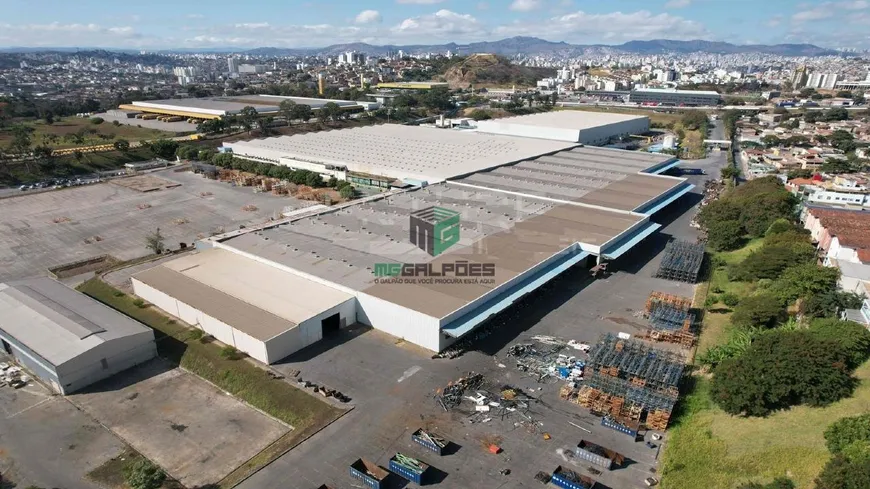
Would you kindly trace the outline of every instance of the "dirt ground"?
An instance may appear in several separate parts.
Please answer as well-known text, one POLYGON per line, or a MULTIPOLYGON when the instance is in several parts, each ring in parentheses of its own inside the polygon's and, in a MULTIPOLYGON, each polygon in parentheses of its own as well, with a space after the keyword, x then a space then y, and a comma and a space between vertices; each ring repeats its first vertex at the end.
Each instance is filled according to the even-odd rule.
POLYGON ((195 487, 215 483, 291 429, 288 426, 255 410, 200 379, 180 369, 171 369, 161 360, 155 360, 69 397, 72 402, 97 419, 138 451, 162 467, 174 478, 187 487, 195 487), (208 409, 207 416, 203 416, 204 408, 208 409))

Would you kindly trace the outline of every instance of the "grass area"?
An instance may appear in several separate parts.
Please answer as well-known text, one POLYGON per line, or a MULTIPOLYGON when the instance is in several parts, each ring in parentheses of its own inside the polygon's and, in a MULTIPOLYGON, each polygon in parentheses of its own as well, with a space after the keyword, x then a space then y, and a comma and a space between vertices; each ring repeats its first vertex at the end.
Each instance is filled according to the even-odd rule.
MULTIPOLYGON (((125 467, 145 458, 145 457, 130 447, 126 447, 124 451, 118 456, 109 460, 105 463, 86 474, 85 478, 94 482, 103 488, 112 489, 130 489, 126 483, 124 473, 125 467)), ((184 489, 184 486, 168 476, 160 488, 165 489, 184 489)))
POLYGON ((670 440, 664 451, 662 489, 688 489, 702 487, 706 489, 731 489, 744 482, 769 482, 776 476, 789 476, 800 489, 813 488, 813 481, 830 457, 824 443, 823 433, 826 427, 838 418, 866 413, 870 408, 870 361, 857 369, 855 375, 860 382, 853 396, 823 408, 800 406, 762 418, 745 418, 728 415, 716 407, 710 399, 708 379, 695 376, 696 383, 690 394, 681 401, 680 415, 670 429, 670 440))
POLYGON ((282 380, 270 378, 264 370, 245 360, 232 360, 221 356, 221 346, 215 342, 202 342, 195 330, 149 306, 141 307, 136 305, 134 297, 123 293, 98 278, 94 278, 80 285, 78 290, 131 317, 153 328, 157 338, 158 352, 160 356, 205 379, 242 400, 272 416, 291 425, 294 429, 234 471, 219 485, 229 488, 303 441, 347 412, 332 406, 282 380))
POLYGON ((54 158, 47 164, 32 162, 25 164, 21 162, 9 163, 0 167, 0 185, 11 186, 42 181, 51 178, 65 178, 78 175, 90 174, 100 171, 120 169, 126 163, 145 161, 153 159, 153 154, 147 148, 135 148, 125 152, 114 151, 97 153, 84 153, 79 161, 72 155, 67 155, 54 158))
MULTIPOLYGON (((762 418, 748 418, 731 416, 714 405, 709 392, 710 375, 695 374, 688 378, 687 394, 679 403, 669 431, 669 439, 662 457, 662 489, 732 489, 745 482, 766 483, 779 476, 789 476, 800 489, 812 489, 814 480, 830 456, 824 444, 823 433, 826 427, 836 419, 861 414, 870 410, 870 361, 856 370, 855 377, 860 381, 853 396, 822 408, 800 406, 762 418)), ((730 331, 730 311, 719 304, 705 312, 697 352, 725 342, 730 331)), ((753 283, 728 282, 726 266, 711 270, 709 284, 700 285, 699 290, 709 287, 709 295, 715 295, 714 289, 744 295, 752 291, 753 283)), ((739 262, 764 243, 758 239, 733 252, 711 254, 728 265, 739 262)), ((696 295, 696 301, 703 301, 703 295, 696 295)))
MULTIPOLYGON (((31 137, 34 146, 44 144, 54 148, 69 148, 105 144, 110 144, 116 137, 133 141, 155 139, 175 136, 176 133, 123 124, 116 126, 107 121, 100 124, 92 124, 89 118, 68 117, 61 120, 57 120, 52 124, 46 124, 42 121, 27 121, 22 124, 33 129, 31 137), (79 135, 81 139, 76 139, 73 135, 79 135)), ((12 139, 12 133, 8 130, 0 130, 0 147, 8 144, 12 139)))
POLYGON ((556 110, 577 110, 595 112, 604 112, 646 116, 650 118, 651 123, 655 123, 665 125, 677 123, 681 120, 683 114, 677 113, 666 113, 653 110, 635 109, 623 107, 615 107, 599 106, 591 107, 583 106, 575 107, 564 107, 556 110))

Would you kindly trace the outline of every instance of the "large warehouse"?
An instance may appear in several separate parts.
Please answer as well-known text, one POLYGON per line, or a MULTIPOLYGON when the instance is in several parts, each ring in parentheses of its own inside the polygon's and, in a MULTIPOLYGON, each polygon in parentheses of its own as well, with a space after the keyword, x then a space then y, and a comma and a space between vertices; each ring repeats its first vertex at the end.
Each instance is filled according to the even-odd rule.
POLYGON ((342 100, 264 95, 243 95, 245 96, 194 98, 136 101, 118 107, 122 110, 203 119, 214 119, 240 113, 243 108, 249 106, 255 108, 259 114, 277 114, 279 106, 282 101, 289 100, 299 105, 309 105, 314 111, 318 110, 324 105, 331 102, 346 110, 375 110, 380 106, 373 102, 362 102, 342 100))
MULTIPOLYGON (((405 146, 405 166, 392 168, 398 174, 418 174, 428 180, 444 182, 410 190, 395 190, 302 217, 293 217, 202 241, 194 254, 133 276, 135 294, 207 332, 265 362, 273 362, 349 323, 360 322, 433 351, 440 351, 570 267, 617 259, 660 227, 650 217, 692 189, 685 179, 654 174, 676 163, 672 157, 567 144, 552 141, 479 134, 468 134, 473 138, 516 140, 518 145, 474 164, 450 163, 422 171, 419 164, 436 149, 414 144, 405 146), (522 144, 536 143, 538 154, 522 144)), ((412 132, 393 134, 402 142, 426 132, 452 138, 454 132, 423 128, 405 128, 412 132)), ((325 138, 324 145, 344 154, 340 144, 325 138)), ((336 138, 346 131, 331 131, 336 138)))
POLYGON ((570 110, 564 110, 505 118, 477 121, 477 130, 486 133, 546 139, 593 145, 602 145, 620 137, 643 134, 649 132, 650 122, 649 117, 624 114, 570 110))
POLYGON ((155 357, 156 349, 153 330, 98 302, 49 278, 39 278, 0 285, 0 338, 5 351, 60 394, 68 394, 155 357))

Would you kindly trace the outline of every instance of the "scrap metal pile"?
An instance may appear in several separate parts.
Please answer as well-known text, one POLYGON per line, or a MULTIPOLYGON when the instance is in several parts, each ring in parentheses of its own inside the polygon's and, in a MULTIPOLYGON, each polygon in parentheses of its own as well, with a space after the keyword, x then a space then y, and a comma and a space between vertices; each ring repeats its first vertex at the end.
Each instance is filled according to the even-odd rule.
POLYGON ((691 243, 684 241, 675 240, 669 242, 665 248, 661 264, 654 277, 689 283, 696 283, 703 263, 705 245, 702 243, 691 243))
POLYGON ((567 342, 548 336, 532 336, 533 342, 513 344, 508 350, 507 355, 516 359, 516 368, 535 377, 536 381, 544 383, 550 380, 560 379, 575 382, 583 380, 583 372, 586 362, 574 356, 580 352, 585 352, 589 351, 589 346, 572 340, 567 342))
POLYGON ((651 340, 679 344, 690 349, 695 343, 697 338, 696 323, 696 315, 692 307, 692 299, 660 292, 653 292, 647 301, 644 315, 649 319, 650 325, 645 337, 651 340))
POLYGON ((444 411, 459 410, 464 401, 470 409, 466 409, 470 423, 487 423, 495 419, 504 420, 510 417, 516 417, 515 427, 523 426, 530 432, 536 432, 542 424, 534 418, 531 408, 532 404, 538 402, 537 398, 531 396, 519 388, 508 385, 499 386, 485 386, 483 375, 472 372, 451 383, 436 393, 435 398, 444 411))
POLYGON ((685 367, 683 358, 674 353, 653 348, 639 341, 621 339, 611 334, 602 336, 598 344, 593 347, 587 365, 587 383, 578 390, 562 391, 560 395, 596 412, 629 422, 639 422, 645 417, 645 424, 652 429, 666 430, 670 415, 677 400, 679 383, 685 367))

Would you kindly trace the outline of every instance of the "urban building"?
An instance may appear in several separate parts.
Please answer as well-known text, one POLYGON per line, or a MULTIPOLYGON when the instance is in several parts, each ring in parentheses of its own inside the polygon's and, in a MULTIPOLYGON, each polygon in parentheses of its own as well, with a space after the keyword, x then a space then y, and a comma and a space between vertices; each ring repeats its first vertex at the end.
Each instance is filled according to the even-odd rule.
POLYGON ((232 57, 228 57, 227 59, 228 67, 228 72, 232 74, 233 73, 239 73, 239 68, 238 61, 236 58, 232 57))
POLYGON ((243 74, 260 74, 264 73, 268 70, 265 65, 257 64, 241 64, 238 68, 238 73, 243 74))
POLYGON ((651 88, 632 90, 629 95, 629 102, 640 104, 653 104, 673 106, 715 106, 720 102, 721 98, 720 94, 714 91, 703 91, 679 90, 672 88, 655 89, 651 88))
POLYGON ((93 299, 49 278, 37 278, 0 285, 0 337, 4 350, 59 394, 69 394, 157 356, 153 330, 106 306, 93 299))

